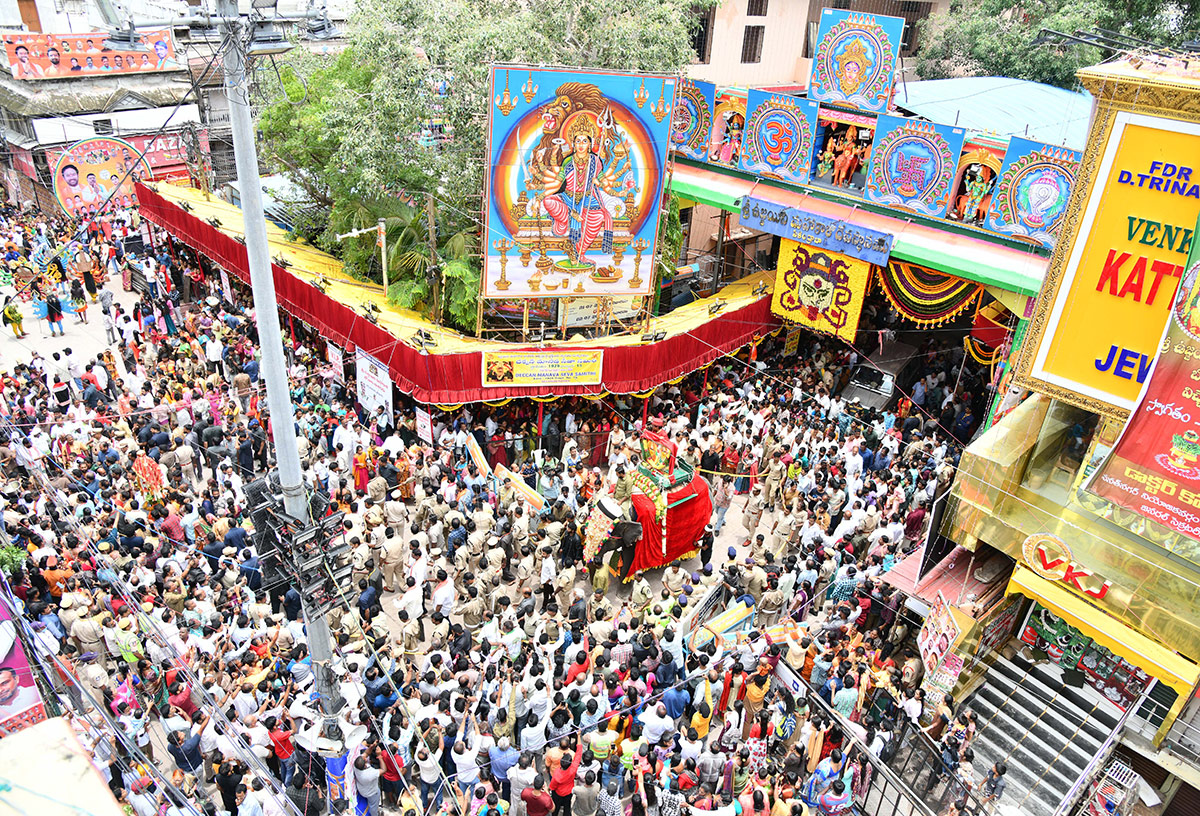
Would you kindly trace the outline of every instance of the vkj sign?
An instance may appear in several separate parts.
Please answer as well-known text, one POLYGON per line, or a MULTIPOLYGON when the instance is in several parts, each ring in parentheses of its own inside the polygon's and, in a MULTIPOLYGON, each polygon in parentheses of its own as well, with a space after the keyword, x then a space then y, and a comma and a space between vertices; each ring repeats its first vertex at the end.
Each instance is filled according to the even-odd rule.
POLYGON ((1099 576, 1093 571, 1072 560, 1073 556, 1069 546, 1056 536, 1045 534, 1034 534, 1025 539, 1022 550, 1023 559, 1034 572, 1046 579, 1064 583, 1089 597, 1100 600, 1106 596, 1111 586, 1111 582, 1099 576))

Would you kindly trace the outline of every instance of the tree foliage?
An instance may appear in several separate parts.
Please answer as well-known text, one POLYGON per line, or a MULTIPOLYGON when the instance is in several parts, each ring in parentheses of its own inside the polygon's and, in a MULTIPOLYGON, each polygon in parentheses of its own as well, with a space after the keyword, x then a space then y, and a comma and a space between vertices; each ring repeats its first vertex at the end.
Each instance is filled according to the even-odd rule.
POLYGON ((496 62, 575 65, 614 69, 677 71, 692 59, 691 36, 697 21, 692 0, 619 0, 599 6, 555 0, 360 0, 347 32, 351 45, 335 57, 318 58, 298 48, 288 55, 273 89, 274 102, 260 113, 264 160, 300 185, 311 199, 329 208, 329 223, 314 239, 326 249, 342 255, 350 272, 380 281, 381 272, 372 234, 340 247, 334 235, 387 218, 390 295, 404 306, 427 308, 433 295, 424 208, 425 192, 435 194, 438 274, 446 279, 443 316, 463 329, 474 326, 478 293, 485 130, 489 103, 487 65, 496 62), (454 137, 446 142, 430 138, 429 124, 435 119, 454 137))
POLYGON ((1172 47, 1196 36, 1200 26, 1197 16, 1199 0, 982 0, 953 0, 947 11, 930 17, 921 23, 921 48, 917 58, 917 73, 924 79, 964 76, 1005 76, 1068 88, 1076 86, 1075 71, 1105 59, 1111 52, 1070 42, 1033 45, 1042 28, 1068 33, 1102 29, 1172 47))

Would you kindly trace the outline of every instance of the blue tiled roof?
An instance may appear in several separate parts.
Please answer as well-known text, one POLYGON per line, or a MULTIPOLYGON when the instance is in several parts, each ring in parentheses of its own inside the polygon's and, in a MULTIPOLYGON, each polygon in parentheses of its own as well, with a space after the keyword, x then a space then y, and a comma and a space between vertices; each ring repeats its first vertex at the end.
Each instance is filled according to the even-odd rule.
POLYGON ((970 131, 992 132, 1001 137, 1020 136, 1081 151, 1085 145, 1092 106, 1092 97, 1084 92, 1076 92, 1034 82, 1003 77, 964 77, 960 78, 904 82, 897 84, 894 105, 917 117, 944 124, 955 124, 970 131))

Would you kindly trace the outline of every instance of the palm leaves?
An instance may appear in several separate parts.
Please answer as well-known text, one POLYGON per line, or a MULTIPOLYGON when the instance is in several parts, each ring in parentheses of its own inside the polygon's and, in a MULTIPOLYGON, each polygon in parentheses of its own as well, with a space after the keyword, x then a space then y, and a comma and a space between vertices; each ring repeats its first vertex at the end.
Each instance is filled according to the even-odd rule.
MULTIPOLYGON (((384 218, 389 288, 388 299, 399 306, 428 314, 432 310, 435 296, 444 285, 439 304, 440 318, 461 329, 474 331, 479 292, 479 271, 474 252, 476 237, 470 230, 450 231, 454 228, 443 223, 437 225, 437 249, 431 256, 425 209, 396 200, 344 200, 334 207, 327 237, 372 225, 384 218)), ((377 282, 382 282, 380 253, 372 232, 347 241, 342 248, 344 262, 349 273, 377 282)))

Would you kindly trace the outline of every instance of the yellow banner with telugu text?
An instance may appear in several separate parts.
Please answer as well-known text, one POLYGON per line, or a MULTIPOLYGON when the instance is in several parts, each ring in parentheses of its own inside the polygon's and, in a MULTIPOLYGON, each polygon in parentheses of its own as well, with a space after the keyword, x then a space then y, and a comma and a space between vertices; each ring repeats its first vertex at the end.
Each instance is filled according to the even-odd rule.
POLYGON ((486 351, 482 353, 483 363, 483 387, 542 386, 595 385, 601 384, 603 356, 603 349, 567 350, 548 349, 537 351, 486 351))

